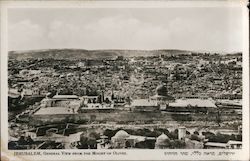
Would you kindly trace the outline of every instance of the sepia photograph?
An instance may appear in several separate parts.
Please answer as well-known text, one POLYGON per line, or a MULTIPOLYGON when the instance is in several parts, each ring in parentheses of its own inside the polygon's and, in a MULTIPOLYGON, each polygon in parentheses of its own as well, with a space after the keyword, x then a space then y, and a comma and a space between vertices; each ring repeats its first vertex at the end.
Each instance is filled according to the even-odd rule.
MULTIPOLYGON (((116 7, 106 5, 102 7, 90 2, 86 6, 80 5, 57 7, 11 7, 6 9, 7 61, 6 81, 7 117, 7 146, 8 150, 45 150, 95 149, 99 150, 112 149, 134 150, 147 149, 154 151, 165 149, 206 149, 241 150, 244 140, 243 133, 244 129, 243 122, 244 108, 250 108, 244 106, 244 92, 249 89, 243 88, 243 71, 248 69, 244 64, 244 45, 244 18, 243 5, 239 2, 235 7, 220 5, 210 6, 202 5, 198 7, 187 5, 189 7, 177 6, 147 7, 134 6, 116 7)), ((213 4, 220 3, 209 1, 213 4)))

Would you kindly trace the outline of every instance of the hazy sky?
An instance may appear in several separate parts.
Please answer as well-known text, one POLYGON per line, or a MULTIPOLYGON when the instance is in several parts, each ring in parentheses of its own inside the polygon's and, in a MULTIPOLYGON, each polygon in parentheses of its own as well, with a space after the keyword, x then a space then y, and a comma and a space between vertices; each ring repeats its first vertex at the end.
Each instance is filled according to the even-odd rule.
POLYGON ((242 16, 241 8, 148 8, 129 8, 117 9, 97 8, 51 9, 28 9, 14 8, 8 10, 8 43, 9 50, 24 50, 37 49, 60 48, 100 49, 177 49, 198 50, 221 51, 231 52, 234 51, 242 51, 242 16))

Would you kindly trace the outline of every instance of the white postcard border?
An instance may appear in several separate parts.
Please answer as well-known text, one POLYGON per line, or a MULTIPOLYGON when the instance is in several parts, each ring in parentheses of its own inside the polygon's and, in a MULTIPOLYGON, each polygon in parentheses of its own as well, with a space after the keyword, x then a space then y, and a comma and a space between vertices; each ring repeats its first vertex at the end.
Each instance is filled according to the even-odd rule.
POLYGON ((249 18, 247 6, 247 1, 235 1, 231 0, 231 1, 156 1, 83 1, 4 1, 0 2, 1 8, 1 145, 2 155, 12 160, 68 160, 249 160, 249 85, 249 29, 248 18, 249 18), (8 76, 7 72, 8 62, 8 51, 7 12, 8 8, 71 8, 75 7, 80 8, 112 8, 116 7, 125 8, 145 8, 150 7, 159 8, 178 7, 242 7, 244 27, 243 32, 244 36, 243 67, 243 148, 240 150, 228 150, 218 149, 214 150, 208 149, 182 149, 146 150, 137 149, 129 150, 113 149, 111 150, 25 150, 30 152, 40 152, 42 155, 18 155, 14 156, 14 152, 23 152, 24 150, 8 150, 7 146, 8 134, 8 104, 7 100, 8 92, 8 84, 7 80, 8 76), (45 153, 54 153, 69 152, 71 153, 76 152, 90 152, 91 155, 43 155, 45 153), (105 152, 105 155, 93 155, 92 152, 105 152), (233 155, 219 155, 219 153, 223 154, 223 152, 236 153, 233 155), (204 155, 207 152, 215 152, 216 156, 208 155, 204 155), (167 152, 178 152, 178 155, 169 155, 170 153, 166 155, 167 152), (120 152, 126 152, 126 155, 117 155, 115 154, 120 152), (184 155, 186 151, 189 155, 184 155))

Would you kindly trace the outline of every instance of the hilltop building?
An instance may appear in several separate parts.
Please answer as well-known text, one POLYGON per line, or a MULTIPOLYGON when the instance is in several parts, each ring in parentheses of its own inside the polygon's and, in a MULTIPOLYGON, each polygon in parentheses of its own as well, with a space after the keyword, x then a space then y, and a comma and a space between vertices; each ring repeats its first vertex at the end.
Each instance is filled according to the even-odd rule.
POLYGON ((157 102, 157 104, 161 105, 165 105, 170 102, 173 102, 174 100, 174 98, 172 96, 168 95, 168 90, 166 84, 167 83, 162 83, 164 84, 160 84, 156 89, 156 95, 152 96, 150 99, 157 102))
POLYGON ((135 111, 157 111, 167 106, 165 105, 167 104, 174 101, 174 98, 172 96, 168 95, 168 91, 165 83, 158 85, 155 91, 156 94, 148 99, 139 99, 133 100, 131 105, 135 111))

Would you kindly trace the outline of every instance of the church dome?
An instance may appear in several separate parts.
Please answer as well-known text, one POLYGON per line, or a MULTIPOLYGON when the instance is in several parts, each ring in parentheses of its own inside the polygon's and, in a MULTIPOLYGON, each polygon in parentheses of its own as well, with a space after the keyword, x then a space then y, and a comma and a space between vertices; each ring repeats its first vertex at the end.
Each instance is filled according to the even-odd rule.
POLYGON ((125 139, 129 137, 129 135, 126 131, 122 130, 121 130, 117 132, 114 137, 118 139, 125 139))
POLYGON ((157 137, 156 142, 155 144, 158 145, 167 145, 169 141, 169 138, 166 134, 162 133, 161 135, 157 137))
POLYGON ((156 89, 156 94, 162 96, 167 96, 168 90, 167 92, 167 88, 165 84, 163 84, 159 85, 156 89))

